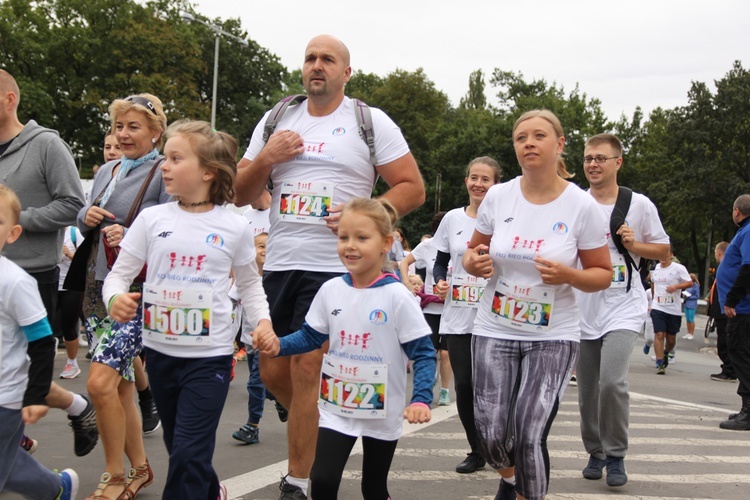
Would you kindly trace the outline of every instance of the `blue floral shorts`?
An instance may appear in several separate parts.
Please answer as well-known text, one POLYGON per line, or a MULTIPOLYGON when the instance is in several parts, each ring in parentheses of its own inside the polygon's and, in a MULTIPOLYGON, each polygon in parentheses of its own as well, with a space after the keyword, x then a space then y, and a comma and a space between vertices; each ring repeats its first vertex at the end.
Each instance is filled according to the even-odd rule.
POLYGON ((133 359, 140 354, 143 348, 141 330, 142 332, 142 309, 140 305, 135 316, 131 321, 124 323, 118 323, 108 318, 109 328, 104 329, 92 358, 92 362, 100 363, 115 369, 127 381, 134 382, 133 359))

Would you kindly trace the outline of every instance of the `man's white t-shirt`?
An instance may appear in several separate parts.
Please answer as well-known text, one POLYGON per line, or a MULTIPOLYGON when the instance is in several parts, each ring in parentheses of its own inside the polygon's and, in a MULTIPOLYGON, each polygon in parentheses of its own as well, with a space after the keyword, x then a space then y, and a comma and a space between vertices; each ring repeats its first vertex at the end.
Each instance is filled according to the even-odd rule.
MULTIPOLYGON (((174 202, 148 208, 139 214, 121 244, 122 249, 136 258, 148 262, 146 282, 144 286, 144 298, 148 288, 155 289, 163 288, 190 294, 211 294, 210 344, 206 345, 171 344, 155 340, 157 333, 149 334, 145 329, 150 320, 149 311, 144 310, 143 345, 170 356, 188 358, 232 355, 235 332, 232 327, 232 306, 228 293, 231 284, 230 271, 245 265, 255 268, 255 275, 251 280, 241 283, 238 276, 237 286, 243 299, 243 306, 255 326, 260 319, 269 319, 268 308, 255 262, 255 253, 252 234, 244 217, 218 206, 206 213, 187 213, 174 202), (246 289, 253 295, 250 299, 242 291, 246 289)), ((105 300, 121 290, 113 290, 119 276, 117 263, 105 282, 103 293, 105 300)))
POLYGON ((251 207, 243 212, 243 216, 248 220, 252 233, 253 237, 263 233, 269 234, 270 228, 270 209, 260 210, 251 207))
POLYGON ((38 291, 37 282, 17 265, 5 257, 0 256, 0 324, 0 407, 15 410, 21 409, 28 382, 29 359, 27 355, 28 340, 22 328, 42 320, 47 314, 38 291))
POLYGON ((513 340, 560 340, 579 341, 580 331, 578 309, 571 285, 545 285, 532 259, 537 256, 574 268, 578 266, 578 251, 595 249, 606 245, 607 221, 591 196, 572 183, 554 201, 542 205, 532 204, 525 199, 520 188, 520 176, 508 182, 491 187, 479 209, 476 230, 491 237, 489 252, 494 264, 494 273, 483 294, 473 332, 476 335, 513 340))
MULTIPOLYGON (((426 276, 424 286, 424 293, 430 295, 437 295, 435 288, 435 283, 433 275, 433 270, 436 257, 437 251, 432 244, 432 237, 418 244, 411 253, 415 260, 415 267, 426 269, 426 276)), ((430 302, 423 310, 423 314, 428 314, 441 315, 445 304, 438 302, 430 302)))
MULTIPOLYGON (((646 318, 648 307, 645 293, 637 270, 632 270, 631 289, 627 293, 627 267, 623 256, 617 249, 608 231, 607 240, 613 267, 613 281, 609 288, 591 294, 575 289, 576 297, 581 314, 581 339, 588 340, 598 339, 610 331, 623 329, 639 332, 646 318)), ((656 207, 646 196, 634 192, 626 218, 626 224, 633 229, 636 241, 647 243, 669 244, 669 238, 663 228, 656 207)), ((606 205, 595 203, 608 222, 615 205, 606 205)), ((639 257, 631 252, 631 256, 638 265, 639 257)))
MULTIPOLYGON (((450 254, 452 266, 451 285, 457 277, 469 277, 462 265, 462 259, 473 234, 476 224, 476 219, 469 217, 466 213, 465 208, 461 207, 449 211, 442 220, 432 240, 432 245, 438 251, 450 254)), ((439 334, 466 334, 472 332, 477 312, 476 308, 457 307, 454 301, 453 295, 450 290, 445 301, 439 329, 439 334)))
MULTIPOLYGON (((326 215, 325 208, 342 204, 355 197, 370 197, 377 178, 377 170, 371 163, 369 149, 359 135, 353 100, 345 97, 340 106, 331 114, 321 117, 310 116, 307 110, 307 101, 289 108, 275 130, 293 130, 304 139, 304 152, 288 162, 273 165, 270 176, 273 186, 270 214, 271 227, 264 270, 273 271, 299 270, 323 272, 346 272, 335 250, 337 242, 336 236, 325 225, 321 217, 303 215, 309 213, 326 215), (314 223, 291 222, 292 219, 303 219, 314 223)), ((399 159, 410 152, 398 126, 379 109, 371 108, 377 164, 383 165, 399 159)), ((252 162, 265 145, 262 139, 264 127, 269 111, 256 127, 244 157, 252 162)))
POLYGON ((652 305, 652 310, 657 310, 672 315, 681 316, 681 296, 682 290, 678 289, 673 292, 669 293, 665 290, 669 286, 693 281, 684 265, 672 261, 669 266, 663 268, 660 262, 651 273, 651 281, 653 285, 654 295, 652 305))
POLYGON ((351 436, 367 436, 385 440, 397 440, 402 434, 403 412, 406 406, 406 366, 408 359, 401 345, 432 333, 418 305, 413 299, 411 292, 399 282, 363 289, 351 287, 340 276, 325 282, 316 295, 306 316, 306 322, 316 331, 330 336, 328 356, 331 360, 358 365, 387 365, 386 406, 386 417, 377 419, 350 418, 321 410, 319 425, 351 436))

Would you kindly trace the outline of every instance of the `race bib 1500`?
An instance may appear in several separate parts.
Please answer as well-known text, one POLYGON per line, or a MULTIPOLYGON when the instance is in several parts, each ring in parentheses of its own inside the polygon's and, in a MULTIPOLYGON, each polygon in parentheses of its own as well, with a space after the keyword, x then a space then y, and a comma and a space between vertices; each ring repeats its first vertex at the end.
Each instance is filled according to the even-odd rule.
POLYGON ((143 284, 143 336, 152 340, 164 343, 186 345, 211 345, 211 320, 212 292, 204 290, 179 289, 143 284))

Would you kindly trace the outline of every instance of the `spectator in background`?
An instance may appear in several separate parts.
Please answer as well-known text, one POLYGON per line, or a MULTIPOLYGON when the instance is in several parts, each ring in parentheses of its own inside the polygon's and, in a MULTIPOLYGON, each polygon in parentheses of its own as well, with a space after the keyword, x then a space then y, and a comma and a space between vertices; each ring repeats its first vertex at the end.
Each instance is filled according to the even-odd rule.
MULTIPOLYGON (((709 376, 714 381, 735 382, 737 378, 731 363, 728 351, 726 333, 727 317, 724 313, 719 301, 717 282, 715 278, 710 291, 708 312, 709 316, 713 319, 717 334, 717 349, 718 355, 721 361, 721 372, 709 376)), ((717 263, 717 276, 718 274, 718 266, 720 266, 729 243, 724 240, 716 245, 715 250, 715 256, 717 263)))
POLYGON ((683 291, 684 303, 683 302, 684 314, 686 319, 687 329, 687 333, 681 338, 691 340, 694 338, 695 326, 695 317, 699 296, 700 298, 700 284, 697 276, 694 272, 689 274, 692 281, 692 286, 683 291))

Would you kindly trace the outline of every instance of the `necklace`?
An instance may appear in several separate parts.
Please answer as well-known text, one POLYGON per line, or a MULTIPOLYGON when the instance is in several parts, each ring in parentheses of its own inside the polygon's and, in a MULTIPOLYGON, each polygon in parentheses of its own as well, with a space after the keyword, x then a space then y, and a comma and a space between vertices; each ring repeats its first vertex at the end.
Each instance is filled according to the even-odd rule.
POLYGON ((195 207, 205 205, 213 203, 212 202, 211 200, 206 200, 198 202, 189 203, 185 203, 180 200, 177 201, 178 205, 184 207, 195 207))

